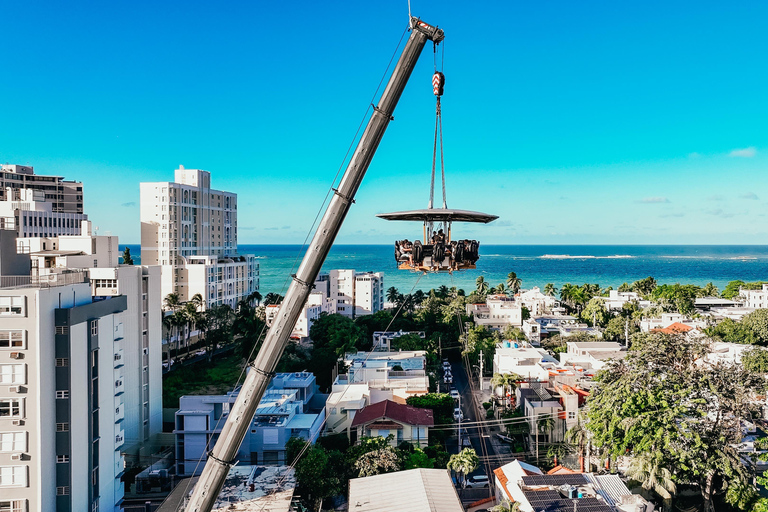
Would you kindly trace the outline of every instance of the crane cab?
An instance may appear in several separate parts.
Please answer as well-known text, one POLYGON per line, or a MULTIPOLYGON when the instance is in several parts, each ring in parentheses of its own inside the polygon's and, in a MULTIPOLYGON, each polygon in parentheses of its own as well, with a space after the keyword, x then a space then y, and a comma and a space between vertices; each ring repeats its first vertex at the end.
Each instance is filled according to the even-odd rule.
POLYGON ((496 216, 472 211, 430 208, 423 210, 418 210, 380 214, 376 216, 385 220, 422 221, 423 225, 422 239, 413 240, 405 239, 395 241, 395 258, 398 269, 420 272, 451 272, 476 268, 476 263, 479 258, 479 241, 471 239, 457 239, 452 236, 452 226, 454 222, 473 222, 488 223, 499 218, 496 216))

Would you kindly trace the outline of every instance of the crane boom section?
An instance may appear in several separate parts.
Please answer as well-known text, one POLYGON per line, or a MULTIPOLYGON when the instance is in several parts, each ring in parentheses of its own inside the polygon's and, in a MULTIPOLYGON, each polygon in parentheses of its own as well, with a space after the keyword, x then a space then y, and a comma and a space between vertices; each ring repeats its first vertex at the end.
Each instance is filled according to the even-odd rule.
POLYGON ((321 267, 327 256, 386 129, 399 99, 428 39, 438 44, 444 37, 443 31, 412 17, 410 36, 382 95, 352 156, 338 188, 335 192, 321 220, 296 274, 293 278, 279 311, 251 368, 232 407, 219 437, 208 459, 185 510, 189 512, 210 512, 222 487, 252 420, 256 409, 269 383, 321 267))

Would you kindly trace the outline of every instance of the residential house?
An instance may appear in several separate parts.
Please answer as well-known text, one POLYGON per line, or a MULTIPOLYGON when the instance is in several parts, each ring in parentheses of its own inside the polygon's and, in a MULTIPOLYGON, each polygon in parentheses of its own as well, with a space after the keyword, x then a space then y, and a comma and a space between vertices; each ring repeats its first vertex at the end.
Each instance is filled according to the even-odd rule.
POLYGON ((648 308, 651 304, 651 301, 642 299, 642 297, 636 292, 623 292, 616 290, 609 290, 609 297, 599 297, 604 301, 604 305, 607 311, 611 312, 621 310, 625 304, 632 302, 636 303, 640 309, 648 308))
POLYGON ((353 440, 358 440, 364 437, 384 437, 393 436, 391 443, 393 447, 405 441, 422 448, 428 446, 428 436, 429 428, 434 426, 433 410, 413 407, 388 400, 380 402, 366 406, 356 414, 351 425, 356 434, 353 440))
POLYGON ((557 299, 553 296, 546 295, 541 292, 539 287, 534 287, 529 290, 522 291, 515 295, 515 300, 528 309, 531 316, 537 316, 547 314, 551 314, 558 305, 557 299))
POLYGON ((485 304, 466 304, 466 314, 474 317, 474 323, 479 326, 484 326, 490 329, 498 330, 502 330, 509 326, 516 327, 522 327, 522 307, 521 303, 512 298, 502 294, 487 295, 485 304))
POLYGON ((391 351, 392 341, 402 336, 407 335, 414 334, 424 339, 426 334, 422 331, 401 331, 377 331, 373 333, 373 351, 383 351, 387 352, 391 351))
POLYGON ((602 369, 610 359, 620 359, 626 357, 626 350, 618 342, 566 342, 566 352, 560 353, 560 362, 562 366, 572 366, 595 371, 602 369))

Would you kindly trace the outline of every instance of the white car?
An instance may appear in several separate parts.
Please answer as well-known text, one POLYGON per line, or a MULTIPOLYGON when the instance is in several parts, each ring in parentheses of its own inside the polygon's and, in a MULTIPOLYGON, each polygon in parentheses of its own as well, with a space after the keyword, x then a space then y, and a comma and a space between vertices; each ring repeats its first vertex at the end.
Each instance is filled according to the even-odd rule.
POLYGON ((450 392, 450 396, 455 400, 458 400, 460 397, 460 395, 458 391, 454 389, 453 388, 450 392))
POLYGON ((459 420, 463 419, 463 415, 462 411, 458 408, 455 408, 454 411, 453 416, 455 421, 459 421, 459 420))
POLYGON ((465 488, 485 488, 489 487, 489 477, 483 474, 479 475, 471 476, 467 481, 465 488))

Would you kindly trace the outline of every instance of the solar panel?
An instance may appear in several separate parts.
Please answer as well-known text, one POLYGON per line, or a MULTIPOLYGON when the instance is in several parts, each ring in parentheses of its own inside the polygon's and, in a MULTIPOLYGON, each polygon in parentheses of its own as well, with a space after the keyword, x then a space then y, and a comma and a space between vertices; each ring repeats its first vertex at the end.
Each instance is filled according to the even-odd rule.
POLYGON ((547 501, 541 501, 534 503, 530 503, 533 508, 533 512, 574 512, 574 510, 577 512, 612 512, 611 508, 605 504, 594 498, 582 498, 580 499, 559 499, 547 501), (576 506, 574 509, 574 500, 576 506))
POLYGON ((553 486, 555 487, 563 485, 581 485, 588 482, 583 474, 565 474, 563 475, 537 475, 523 476, 522 479, 524 485, 533 486, 553 486))

